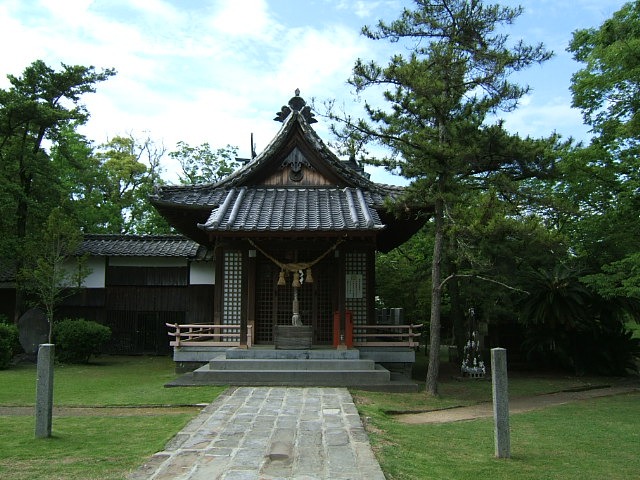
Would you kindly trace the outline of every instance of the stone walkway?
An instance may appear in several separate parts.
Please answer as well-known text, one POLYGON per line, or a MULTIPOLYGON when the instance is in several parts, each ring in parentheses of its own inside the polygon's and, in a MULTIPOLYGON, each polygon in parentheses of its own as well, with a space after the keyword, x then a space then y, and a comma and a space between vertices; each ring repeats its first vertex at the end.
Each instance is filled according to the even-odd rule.
POLYGON ((290 479, 307 480, 318 479, 385 480, 384 475, 371 449, 368 438, 350 394, 346 388, 326 388, 242 387, 228 390, 209 405, 193 420, 160 452, 151 457, 148 462, 130 475, 129 480, 191 480, 290 479))

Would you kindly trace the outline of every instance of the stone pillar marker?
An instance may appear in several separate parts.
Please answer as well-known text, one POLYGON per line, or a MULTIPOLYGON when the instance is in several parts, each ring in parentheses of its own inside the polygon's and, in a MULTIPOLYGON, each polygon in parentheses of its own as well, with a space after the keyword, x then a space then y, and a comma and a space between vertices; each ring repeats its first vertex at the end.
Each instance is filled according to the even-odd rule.
POLYGON ((35 425, 35 434, 36 438, 44 438, 51 437, 53 404, 53 385, 54 363, 54 356, 55 344, 41 344, 38 349, 37 366, 37 371, 35 425))
POLYGON ((508 384, 506 348, 492 348, 491 353, 492 385, 494 423, 495 455, 496 458, 510 458, 510 440, 509 417, 508 384))

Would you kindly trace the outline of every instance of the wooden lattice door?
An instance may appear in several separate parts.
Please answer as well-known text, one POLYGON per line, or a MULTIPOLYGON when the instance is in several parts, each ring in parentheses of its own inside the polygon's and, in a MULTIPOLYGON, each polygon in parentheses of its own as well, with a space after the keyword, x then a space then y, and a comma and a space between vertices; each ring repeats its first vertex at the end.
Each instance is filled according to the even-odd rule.
MULTIPOLYGON (((273 325, 291 325, 293 295, 292 278, 291 274, 287 275, 286 286, 277 286, 280 271, 279 267, 263 255, 258 253, 256 277, 256 311, 255 340, 257 344, 273 344, 273 325)), ((327 257, 312 268, 314 283, 306 283, 302 272, 302 285, 298 290, 298 297, 301 320, 303 324, 313 326, 314 336, 314 345, 331 344, 332 340, 332 293, 331 288, 336 285, 335 278, 335 268, 331 268, 333 258, 327 257)), ((305 252, 305 258, 314 258, 314 253, 305 252)))

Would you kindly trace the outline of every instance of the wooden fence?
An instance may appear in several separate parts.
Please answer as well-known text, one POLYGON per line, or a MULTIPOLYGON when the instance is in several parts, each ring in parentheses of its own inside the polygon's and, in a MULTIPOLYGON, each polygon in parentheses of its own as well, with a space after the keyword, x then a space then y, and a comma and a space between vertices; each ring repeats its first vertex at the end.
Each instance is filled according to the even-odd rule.
MULTIPOLYGON (((174 331, 169 330, 168 335, 175 339, 169 342, 171 347, 190 346, 199 346, 232 347, 240 345, 241 338, 240 329, 240 325, 191 324, 175 324, 167 323, 166 326, 174 331)), ((247 346, 251 348, 252 330, 252 325, 247 325, 247 346)))
MULTIPOLYGON (((175 347, 186 346, 226 346, 231 347, 240 345, 240 325, 188 324, 167 323, 166 325, 170 330, 168 334, 173 338, 169 345, 175 347)), ((405 347, 414 348, 419 346, 422 324, 411 324, 407 325, 353 325, 353 346, 394 347, 405 347)), ((252 324, 248 324, 247 329, 247 346, 252 347, 252 324)))
POLYGON ((408 347, 413 348, 419 346, 419 340, 421 333, 422 324, 411 324, 407 325, 354 325, 353 332, 354 346, 408 347))

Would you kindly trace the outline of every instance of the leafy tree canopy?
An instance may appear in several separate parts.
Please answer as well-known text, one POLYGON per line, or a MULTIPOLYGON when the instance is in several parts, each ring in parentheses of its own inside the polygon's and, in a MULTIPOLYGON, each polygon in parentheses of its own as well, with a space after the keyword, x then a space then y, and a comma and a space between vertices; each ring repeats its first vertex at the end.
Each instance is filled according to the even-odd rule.
POLYGON ((51 162, 49 146, 56 144, 68 129, 86 122, 89 113, 81 102, 81 95, 95 91, 95 85, 115 74, 114 70, 96 71, 94 67, 62 65, 58 72, 39 59, 28 66, 20 77, 8 75, 11 86, 8 90, 0 90, 0 190, 11 193, 2 199, 2 205, 7 217, 3 226, 3 243, 9 244, 11 250, 16 251, 16 242, 25 239, 33 228, 39 228, 58 201, 59 183, 51 162))
POLYGON ((572 78, 573 105, 581 109, 586 123, 593 127, 594 137, 591 144, 577 153, 572 159, 565 189, 577 202, 577 217, 569 223, 577 246, 576 251, 588 269, 589 276, 584 280, 606 297, 624 296, 639 298, 637 286, 640 282, 640 260, 637 255, 640 244, 640 195, 640 112, 640 58, 637 53, 640 49, 640 2, 634 1, 626 4, 598 28, 592 28, 575 31, 568 49, 583 66, 572 78))
POLYGON ((599 136, 599 141, 622 150, 633 150, 637 156, 638 142, 640 138, 640 60, 638 53, 640 49, 640 2, 634 1, 626 4, 598 28, 592 28, 575 31, 568 49, 574 55, 574 59, 585 65, 572 78, 573 105, 582 110, 585 121, 599 136))
POLYGON ((182 141, 177 142, 177 150, 170 152, 168 156, 178 162, 182 171, 179 177, 181 183, 193 185, 204 183, 216 183, 234 171, 239 166, 235 159, 238 148, 228 145, 223 148, 219 148, 213 151, 209 143, 204 143, 199 146, 193 147, 182 141))

